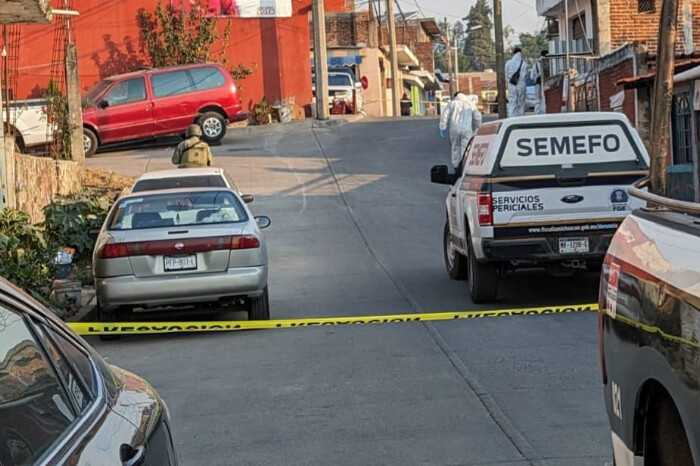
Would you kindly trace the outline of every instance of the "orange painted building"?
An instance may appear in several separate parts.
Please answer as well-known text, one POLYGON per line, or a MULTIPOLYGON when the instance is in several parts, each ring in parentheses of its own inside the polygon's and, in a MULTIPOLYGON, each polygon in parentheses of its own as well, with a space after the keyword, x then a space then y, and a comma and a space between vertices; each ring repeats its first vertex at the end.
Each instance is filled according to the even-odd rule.
MULTIPOLYGON (((218 21, 221 32, 231 22, 231 34, 226 53, 231 67, 241 62, 255 71, 243 81, 242 97, 247 108, 266 95, 269 102, 293 98, 297 105, 304 106, 310 104, 312 97, 309 57, 309 15, 312 0, 291 0, 293 11, 291 18, 258 19, 222 18, 218 21)), ((116 0, 109 2, 99 2, 95 0, 73 0, 72 7, 81 14, 74 21, 74 31, 78 51, 81 86, 84 92, 102 78, 148 65, 148 57, 141 51, 138 17, 141 8, 152 13, 158 0, 116 0)), ((49 82, 55 28, 51 26, 22 26, 18 61, 16 98, 40 97, 49 82)), ((328 9, 344 9, 348 0, 329 0, 328 9)), ((59 0, 50 0, 57 8, 59 0)), ((213 49, 213 57, 222 49, 213 49)))

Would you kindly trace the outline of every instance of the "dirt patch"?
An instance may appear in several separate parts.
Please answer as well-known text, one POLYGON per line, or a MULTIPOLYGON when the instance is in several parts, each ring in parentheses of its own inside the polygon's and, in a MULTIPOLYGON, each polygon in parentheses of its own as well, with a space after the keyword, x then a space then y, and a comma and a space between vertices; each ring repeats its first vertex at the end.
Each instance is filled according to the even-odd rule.
POLYGON ((122 193, 133 185, 136 178, 122 175, 110 171, 99 169, 91 169, 85 168, 83 183, 84 188, 105 192, 105 194, 111 197, 122 193))

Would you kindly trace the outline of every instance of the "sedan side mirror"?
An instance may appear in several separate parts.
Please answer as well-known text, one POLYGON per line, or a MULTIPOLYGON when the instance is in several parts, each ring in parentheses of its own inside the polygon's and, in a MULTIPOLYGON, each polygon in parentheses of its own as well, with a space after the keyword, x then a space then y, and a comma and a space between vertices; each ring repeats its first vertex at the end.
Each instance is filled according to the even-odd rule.
POLYGON ((99 107, 103 109, 104 109, 110 106, 109 102, 106 100, 102 100, 101 102, 100 100, 99 107))
POLYGON ((247 194, 243 194, 245 195, 241 195, 241 199, 245 202, 243 203, 249 204, 253 202, 254 200, 254 199, 253 195, 247 194))
POLYGON ((447 165, 437 165, 432 167, 431 172, 431 182, 439 184, 451 185, 455 182, 457 178, 457 174, 449 174, 447 165))
POLYGON ((259 228, 262 229, 268 228, 271 224, 271 220, 269 217, 265 216, 256 216, 255 219, 259 228))

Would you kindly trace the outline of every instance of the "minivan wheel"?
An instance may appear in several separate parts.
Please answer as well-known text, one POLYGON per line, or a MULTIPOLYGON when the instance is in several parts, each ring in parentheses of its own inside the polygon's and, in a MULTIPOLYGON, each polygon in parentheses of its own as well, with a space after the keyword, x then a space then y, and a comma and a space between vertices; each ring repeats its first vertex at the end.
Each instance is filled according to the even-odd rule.
POLYGON ((94 132, 87 128, 83 128, 83 140, 85 156, 90 157, 95 154, 98 147, 98 141, 96 136, 94 132))
POLYGON ((498 280, 498 266, 494 263, 480 263, 477 261, 473 250, 471 237, 468 237, 468 275, 469 289, 472 301, 477 304, 494 302, 497 296, 498 280))
POLYGON ((449 221, 447 221, 444 228, 443 243, 443 247, 445 263, 449 275, 452 279, 461 280, 467 277, 468 271, 467 258, 457 251, 451 241, 450 234, 449 221))
POLYGON ((269 302, 268 287, 266 286, 262 295, 258 297, 250 299, 250 306, 248 312, 248 316, 249 320, 253 320, 257 321, 262 320, 269 320, 270 318, 269 302))
POLYGON ((206 142, 217 142, 221 140, 226 133, 226 121, 218 112, 206 112, 197 119, 197 124, 202 128, 202 139, 206 142))

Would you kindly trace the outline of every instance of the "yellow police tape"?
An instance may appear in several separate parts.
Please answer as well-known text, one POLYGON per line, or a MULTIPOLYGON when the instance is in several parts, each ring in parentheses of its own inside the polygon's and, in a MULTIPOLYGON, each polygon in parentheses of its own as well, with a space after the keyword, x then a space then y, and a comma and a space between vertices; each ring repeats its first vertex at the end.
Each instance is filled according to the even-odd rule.
POLYGON ((598 310, 598 304, 587 304, 585 305, 574 305, 511 309, 429 313, 342 317, 310 318, 261 321, 222 321, 144 322, 119 322, 111 323, 75 322, 67 324, 77 333, 83 335, 153 334, 166 333, 199 332, 212 332, 325 326, 416 322, 457 320, 492 317, 521 316, 589 312, 598 310))

